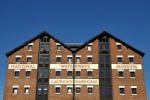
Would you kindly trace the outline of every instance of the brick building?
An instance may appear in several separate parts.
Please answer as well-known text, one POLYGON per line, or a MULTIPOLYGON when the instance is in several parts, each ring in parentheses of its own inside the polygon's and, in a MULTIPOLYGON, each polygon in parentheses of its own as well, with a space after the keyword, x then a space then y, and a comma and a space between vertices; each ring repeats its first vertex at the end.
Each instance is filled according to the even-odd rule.
POLYGON ((8 58, 8 67, 6 79, 5 86, 4 100, 67 100, 146 100, 146 92, 144 82, 144 76, 142 58, 145 54, 126 43, 112 35, 106 32, 99 34, 90 40, 83 44, 74 44, 76 43, 65 44, 46 32, 39 33, 40 34, 7 53, 6 55, 8 58))

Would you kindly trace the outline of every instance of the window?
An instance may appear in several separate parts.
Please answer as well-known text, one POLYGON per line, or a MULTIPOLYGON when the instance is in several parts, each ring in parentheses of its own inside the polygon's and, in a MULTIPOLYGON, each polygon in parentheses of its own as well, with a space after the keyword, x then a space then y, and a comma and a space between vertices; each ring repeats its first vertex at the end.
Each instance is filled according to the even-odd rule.
POLYGON ((60 94, 60 88, 62 87, 55 87, 55 92, 56 94, 60 94))
POLYGON ((18 87, 13 87, 13 93, 15 96, 18 92, 18 87))
POLYGON ((92 94, 93 92, 93 87, 88 87, 88 94, 92 94))
POLYGON ((27 57, 27 62, 30 63, 32 62, 32 57, 27 57))
POLYGON ((81 60, 80 57, 76 57, 76 62, 79 63, 80 63, 81 60))
POLYGON ((29 94, 29 87, 24 87, 24 94, 29 94))
POLYGON ((26 73, 26 77, 30 77, 31 73, 32 72, 27 70, 26 73))
POLYGON ((68 86, 67 89, 67 94, 72 94, 72 86, 68 86))
POLYGON ((46 88, 45 87, 43 93, 46 94, 48 94, 48 89, 46 88))
POLYGON ((19 77, 20 70, 15 70, 15 77, 19 77))
POLYGON ((56 71, 56 77, 60 77, 61 72, 60 71, 56 71))
POLYGON ((92 46, 90 45, 88 45, 87 48, 88 51, 92 51, 92 46))
POLYGON ((80 77, 80 71, 76 71, 76 77, 80 77))
POLYGON ((33 47, 33 45, 28 45, 28 51, 32 51, 33 47))
POLYGON ((38 88, 37 90, 37 94, 42 94, 42 88, 38 88))
POLYGON ((131 91, 132 95, 137 95, 137 87, 135 86, 131 86, 131 91))
POLYGON ((133 64, 134 62, 134 58, 133 57, 129 57, 129 64, 133 64))
POLYGON ((121 45, 117 45, 117 50, 121 50, 122 49, 121 45))
POLYGON ((117 60, 118 64, 122 64, 122 57, 117 57, 117 60))
POLYGON ((87 57, 87 61, 88 63, 92 63, 92 57, 87 57))
POLYGON ((134 71, 130 71, 130 76, 131 78, 135 78, 136 76, 134 71))
POLYGON ((21 61, 21 57, 16 57, 16 63, 20 63, 21 61))
POLYGON ((68 57, 67 61, 69 62, 67 63, 71 63, 72 61, 72 57, 68 57))
POLYGON ((125 95, 125 87, 124 86, 121 86, 119 87, 120 95, 125 95))
POLYGON ((81 90, 81 87, 76 87, 76 94, 80 94, 81 90))
POLYGON ((118 70, 118 76, 119 78, 123 78, 124 76, 124 70, 118 70))
POLYGON ((45 36, 41 38, 41 42, 49 42, 49 38, 46 36, 45 36))
POLYGON ((92 77, 93 71, 87 71, 88 77, 92 77))
POLYGON ((67 75, 68 77, 72 77, 72 71, 67 71, 67 75))
POLYGON ((61 57, 56 57, 56 63, 61 63, 61 57))
POLYGON ((61 45, 57 45, 57 51, 61 51, 61 45))

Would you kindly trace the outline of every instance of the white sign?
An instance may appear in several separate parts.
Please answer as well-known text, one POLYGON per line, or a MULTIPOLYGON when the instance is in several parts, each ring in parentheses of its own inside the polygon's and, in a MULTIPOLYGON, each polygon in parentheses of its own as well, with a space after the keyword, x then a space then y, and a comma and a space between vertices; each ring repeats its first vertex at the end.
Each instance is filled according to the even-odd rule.
MULTIPOLYGON (((75 80, 75 84, 89 85, 99 85, 99 79, 75 79, 74 82, 75 80)), ((49 84, 73 84, 73 79, 49 79, 49 84)))
MULTIPOLYGON (((75 69, 98 69, 98 64, 74 64, 75 69)), ((73 69, 73 64, 50 64, 50 69, 73 69)))
POLYGON ((37 69, 37 64, 9 64, 8 67, 8 69, 37 69))
POLYGON ((142 65, 140 64, 111 64, 113 70, 114 69, 142 69, 142 65))

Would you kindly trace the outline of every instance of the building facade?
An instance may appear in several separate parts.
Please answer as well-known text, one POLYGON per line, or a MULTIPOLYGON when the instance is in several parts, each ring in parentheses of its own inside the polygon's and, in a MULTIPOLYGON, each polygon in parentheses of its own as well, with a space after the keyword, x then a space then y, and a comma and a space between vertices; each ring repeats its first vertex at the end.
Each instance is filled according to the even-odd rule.
POLYGON ((46 32, 39 33, 40 34, 7 53, 8 61, 8 67, 6 79, 5 86, 4 100, 67 100, 146 100, 146 93, 144 81, 143 63, 142 60, 144 53, 138 50, 119 39, 112 35, 107 32, 103 32, 99 34, 90 40, 83 44, 64 44, 54 37, 46 32))

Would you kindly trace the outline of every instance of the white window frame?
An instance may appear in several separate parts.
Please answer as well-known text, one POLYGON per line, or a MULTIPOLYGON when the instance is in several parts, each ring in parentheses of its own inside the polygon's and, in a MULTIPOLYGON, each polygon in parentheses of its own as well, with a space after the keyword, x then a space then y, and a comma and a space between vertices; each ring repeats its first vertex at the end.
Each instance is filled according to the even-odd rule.
POLYGON ((30 90, 30 85, 24 85, 24 94, 29 94, 30 90), (28 92, 26 92, 26 88, 28 88, 28 92))
POLYGON ((34 51, 33 50, 33 47, 34 43, 29 43, 27 46, 27 51, 34 51), (32 46, 32 49, 30 50, 29 50, 28 46, 32 46))
POLYGON ((26 71, 30 71, 30 76, 26 76, 26 78, 30 78, 32 69, 27 69, 24 71, 28 72, 26 71))
POLYGON ((120 95, 125 95, 125 86, 118 86, 120 95), (120 93, 120 88, 124 88, 124 94, 120 93))
POLYGON ((87 51, 92 51, 92 45, 87 45, 87 51))
POLYGON ((133 58, 133 62, 130 63, 130 60, 129 63, 130 64, 134 64, 134 55, 128 55, 128 59, 131 58, 133 58))
POLYGON ((134 96, 138 95, 137 92, 137 86, 131 86, 131 95, 134 96), (132 88, 136 88, 136 94, 132 94, 132 88))
POLYGON ((81 94, 81 85, 77 85, 75 86, 75 90, 76 92, 76 88, 80 88, 80 93, 75 92, 77 93, 75 94, 81 94))
POLYGON ((20 58, 20 62, 18 62, 14 61, 18 64, 22 63, 21 62, 21 60, 22 56, 20 55, 16 55, 16 56, 15 61, 16 59, 16 58, 20 58))
MULTIPOLYGON (((132 74, 130 72, 132 72, 136 73, 136 70, 130 70, 129 69, 129 73, 132 74)), ((136 78, 136 74, 135 73, 135 77, 131 77, 131 74, 130 76, 130 78, 135 79, 136 78)))
POLYGON ((67 85, 67 94, 72 94, 73 90, 73 86, 71 85, 67 85), (72 88, 72 89, 71 93, 68 92, 68 88, 72 88))
POLYGON ((12 86, 13 91, 13 95, 17 95, 19 87, 18 85, 13 85, 15 86, 12 86), (14 89, 14 88, 17 88, 15 92, 14 89))
POLYGON ((56 46, 58 46, 60 46, 60 49, 59 49, 56 47, 57 50, 57 51, 61 51, 61 45, 60 43, 56 43, 56 46))
POLYGON ((67 61, 68 63, 72 63, 73 61, 73 56, 71 55, 67 55, 67 61), (71 58, 71 61, 69 61, 69 58, 71 58))
POLYGON ((118 78, 124 78, 124 69, 118 69, 118 78), (121 77, 119 76, 119 72, 123 72, 123 77, 121 77))
MULTIPOLYGON (((93 94, 93 85, 87 85, 87 89, 89 88, 92 88, 92 93, 90 93, 88 92, 88 94, 93 94)), ((88 90, 87 90, 88 91, 88 90)))
POLYGON ((31 55, 27 55, 26 57, 27 59, 30 58, 32 59, 32 61, 30 62, 27 61, 27 63, 32 63, 33 60, 33 56, 31 55))
POLYGON ((60 57, 62 62, 62 56, 63 55, 56 55, 56 63, 58 64, 62 63, 60 62, 57 62, 57 57, 60 57))
POLYGON ((61 85, 55 85, 55 94, 61 94, 61 85), (56 88, 59 87, 60 89, 60 93, 56 93, 56 88))

